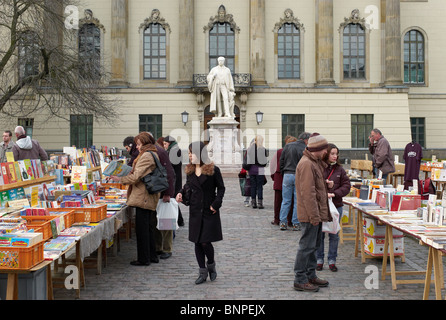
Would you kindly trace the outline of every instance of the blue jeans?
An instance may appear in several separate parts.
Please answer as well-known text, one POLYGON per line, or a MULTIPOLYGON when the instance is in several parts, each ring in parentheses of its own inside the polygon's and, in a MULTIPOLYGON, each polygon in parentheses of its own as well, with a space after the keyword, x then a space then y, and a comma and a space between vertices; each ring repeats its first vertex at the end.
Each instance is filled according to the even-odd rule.
POLYGON ((295 187, 295 174, 286 174, 283 176, 282 191, 282 200, 280 212, 280 223, 287 224, 287 217, 291 207, 292 200, 294 197, 294 203, 292 219, 292 224, 298 224, 299 222, 297 216, 297 203, 295 187))
MULTIPOLYGON (((338 248, 339 238, 339 233, 335 234, 328 234, 329 238, 328 260, 328 264, 335 264, 336 262, 338 248)), ((317 264, 323 264, 324 260, 324 246, 325 232, 322 232, 321 241, 320 247, 319 248, 317 252, 317 264)), ((339 221, 341 221, 343 209, 343 207, 338 207, 337 209, 339 213, 339 221)))
POLYGON ((263 185, 265 177, 264 175, 250 175, 251 198, 254 200, 256 199, 256 195, 259 200, 263 200, 263 185))
POLYGON ((302 222, 301 236, 295 261, 294 268, 294 272, 295 276, 294 283, 303 284, 307 283, 310 280, 316 278, 316 268, 317 264, 316 253, 321 242, 322 224, 321 222, 316 226, 306 222, 302 222))

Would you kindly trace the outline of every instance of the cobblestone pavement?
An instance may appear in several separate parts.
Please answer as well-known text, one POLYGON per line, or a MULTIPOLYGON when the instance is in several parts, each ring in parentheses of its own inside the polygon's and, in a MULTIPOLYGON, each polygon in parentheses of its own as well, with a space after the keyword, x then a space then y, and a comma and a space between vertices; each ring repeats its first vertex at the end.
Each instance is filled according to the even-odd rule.
MULTIPOLYGON (((317 276, 328 280, 330 284, 327 288, 320 288, 318 293, 298 292, 293 289, 293 268, 300 232, 291 230, 283 231, 270 223, 273 216, 273 195, 271 179, 264 187, 264 199, 265 209, 261 210, 244 206, 237 178, 225 178, 226 190, 221 214, 223 228, 224 240, 214 243, 218 275, 217 280, 199 285, 193 284, 198 275, 198 268, 195 258, 193 244, 188 241, 188 208, 180 205, 187 225, 176 230, 173 254, 170 258, 146 267, 135 267, 128 263, 136 258, 136 242, 134 232, 130 241, 122 240, 120 252, 115 256, 108 254, 107 266, 102 269, 102 274, 97 275, 95 269, 85 269, 86 286, 81 289, 80 300, 249 300, 421 300, 425 284, 399 284, 397 290, 392 290, 390 276, 383 281, 380 275, 382 260, 378 258, 368 259, 362 265, 360 257, 354 257, 354 241, 349 241, 339 244, 337 264, 339 272, 330 272, 327 265, 317 276), (374 288, 367 289, 371 283, 374 288)), ((405 237, 404 241, 406 257, 404 264, 400 259, 396 259, 396 270, 425 270, 429 250, 411 238, 405 237)), ((55 300, 76 300, 75 290, 61 289, 54 289, 55 300)), ((430 299, 436 298, 431 285, 430 299)), ((329 243, 326 238, 326 249, 329 243)))

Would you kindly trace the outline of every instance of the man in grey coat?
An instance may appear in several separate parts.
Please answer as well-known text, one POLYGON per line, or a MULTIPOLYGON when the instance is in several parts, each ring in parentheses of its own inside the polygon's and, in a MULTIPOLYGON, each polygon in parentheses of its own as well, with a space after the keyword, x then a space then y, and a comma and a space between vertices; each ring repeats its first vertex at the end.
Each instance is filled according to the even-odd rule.
POLYGON ((5 130, 3 134, 3 140, 0 144, 0 162, 7 162, 7 158, 6 153, 8 152, 12 152, 12 149, 15 143, 12 140, 12 132, 8 130, 5 130))
POLYGON ((389 173, 395 172, 394 160, 392 150, 388 141, 382 134, 380 130, 375 128, 371 132, 369 149, 372 154, 373 158, 373 163, 376 177, 379 175, 379 169, 382 173, 382 178, 385 182, 389 173))
POLYGON ((12 150, 14 157, 15 161, 27 159, 39 159, 43 161, 48 160, 48 156, 45 150, 40 146, 39 142, 26 135, 25 129, 21 126, 17 126, 15 129, 15 133, 17 140, 12 150))

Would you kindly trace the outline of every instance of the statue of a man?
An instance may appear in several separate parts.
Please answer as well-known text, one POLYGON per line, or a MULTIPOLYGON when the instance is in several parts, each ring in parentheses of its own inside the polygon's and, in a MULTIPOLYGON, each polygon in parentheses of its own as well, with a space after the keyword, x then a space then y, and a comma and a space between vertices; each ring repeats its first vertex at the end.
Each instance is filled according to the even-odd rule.
POLYGON ((235 118, 234 111, 234 101, 235 93, 232 75, 230 69, 224 65, 225 61, 225 57, 220 57, 216 60, 218 61, 218 65, 212 68, 210 72, 207 77, 208 87, 211 94, 210 103, 210 112, 216 113, 218 117, 229 117, 233 119, 235 118))

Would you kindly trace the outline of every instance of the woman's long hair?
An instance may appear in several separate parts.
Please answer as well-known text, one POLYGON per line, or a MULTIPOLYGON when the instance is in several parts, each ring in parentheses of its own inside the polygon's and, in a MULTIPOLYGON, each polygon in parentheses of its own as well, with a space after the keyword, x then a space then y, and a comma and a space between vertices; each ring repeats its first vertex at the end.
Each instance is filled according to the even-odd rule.
POLYGON ((155 142, 154 138, 149 133, 145 132, 140 132, 142 133, 138 134, 134 139, 136 145, 138 141, 142 144, 141 145, 137 158, 133 161, 133 166, 134 168, 141 155, 148 151, 157 152, 157 150, 154 144, 155 142))
POLYGON ((328 144, 327 152, 323 159, 327 164, 332 164, 330 163, 329 162, 329 156, 332 150, 333 149, 337 149, 337 155, 338 153, 336 164, 341 165, 340 162, 340 153, 339 149, 335 144, 331 143, 328 144))
POLYGON ((195 141, 197 142, 192 142, 189 146, 189 152, 190 152, 195 155, 200 162, 200 166, 205 165, 203 164, 208 164, 212 161, 209 158, 208 154, 207 147, 204 143, 200 141, 195 141))

